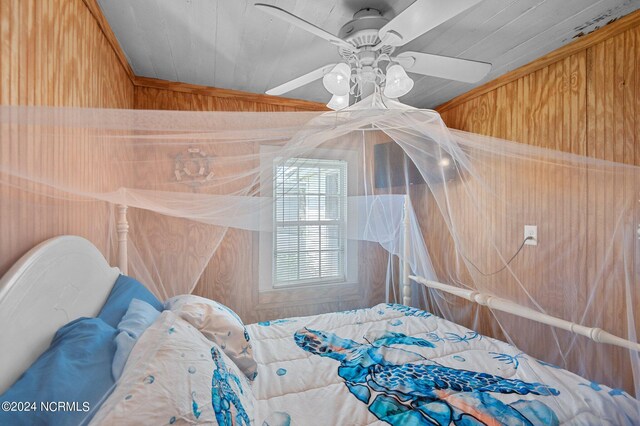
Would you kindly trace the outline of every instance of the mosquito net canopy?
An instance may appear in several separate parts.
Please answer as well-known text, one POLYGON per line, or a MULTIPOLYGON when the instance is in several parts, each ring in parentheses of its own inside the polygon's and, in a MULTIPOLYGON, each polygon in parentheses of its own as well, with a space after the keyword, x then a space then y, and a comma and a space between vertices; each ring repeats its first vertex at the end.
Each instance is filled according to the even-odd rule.
MULTIPOLYGON (((227 304, 247 322, 372 305, 384 301, 403 302, 403 275, 416 276, 404 301, 482 333, 508 341, 538 360, 565 368, 592 380, 637 394, 640 383, 640 364, 637 351, 640 297, 639 280, 640 168, 447 129, 435 111, 413 109, 375 96, 365 104, 337 112, 257 113, 233 112, 183 112, 11 107, 0 107, 0 245, 4 253, 26 251, 33 240, 63 233, 86 236, 116 265, 118 205, 128 206, 129 240, 128 271, 163 299, 192 291, 227 304), (584 335, 518 316, 542 313, 579 326, 601 329, 628 342, 626 347, 596 341, 584 335), (459 289, 466 298, 425 286, 417 281, 441 283, 459 289), (505 312, 489 302, 488 296, 519 305, 505 312), (537 238, 525 240, 524 225, 537 226, 537 238)), ((17 259, 0 259, 3 271, 17 259)))

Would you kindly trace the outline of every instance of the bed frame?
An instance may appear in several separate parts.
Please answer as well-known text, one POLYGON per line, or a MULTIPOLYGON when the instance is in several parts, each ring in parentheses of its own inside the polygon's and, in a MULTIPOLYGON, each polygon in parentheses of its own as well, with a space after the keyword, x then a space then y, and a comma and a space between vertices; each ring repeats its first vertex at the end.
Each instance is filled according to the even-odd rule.
POLYGON ((72 320, 82 317, 92 317, 98 314, 110 292, 112 287, 120 272, 119 268, 112 268, 97 248, 90 242, 83 238, 74 236, 61 236, 45 241, 29 251, 0 279, 0 322, 3 326, 0 338, 0 394, 4 392, 37 358, 50 344, 57 329, 72 320))
POLYGON ((403 230, 403 261, 401 270, 402 276, 401 282, 402 288, 403 304, 410 305, 412 281, 431 289, 441 291, 467 300, 492 309, 500 311, 565 330, 587 337, 596 342, 614 345, 640 352, 640 344, 614 335, 600 328, 586 326, 536 311, 530 308, 496 296, 439 282, 411 274, 410 266, 408 262, 410 250, 410 225, 408 212, 410 207, 410 198, 405 196, 403 230))
MULTIPOLYGON (((0 335, 0 393, 4 392, 33 362, 50 344, 55 333, 62 325, 80 317, 92 317, 98 314, 119 274, 127 272, 127 247, 128 235, 127 206, 119 205, 117 223, 118 267, 111 267, 97 248, 84 238, 73 236, 61 236, 45 241, 28 252, 0 279, 0 322, 4 327, 0 335)), ((529 308, 498 297, 430 280, 423 277, 412 275, 409 262, 410 244, 410 199, 406 196, 404 206, 401 276, 402 301, 406 306, 411 304, 411 289, 414 282, 435 290, 442 291, 488 307, 576 333, 600 342, 640 351, 640 344, 613 335, 601 329, 588 327, 535 311, 529 308)))

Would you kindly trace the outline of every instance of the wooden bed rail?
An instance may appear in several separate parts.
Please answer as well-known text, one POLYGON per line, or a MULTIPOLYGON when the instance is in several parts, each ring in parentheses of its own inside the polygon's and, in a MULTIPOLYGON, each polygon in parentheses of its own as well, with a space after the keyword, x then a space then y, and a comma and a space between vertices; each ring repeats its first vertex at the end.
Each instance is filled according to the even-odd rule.
POLYGON ((597 327, 588 327, 546 314, 534 310, 502 298, 486 294, 473 290, 469 290, 411 275, 410 279, 427 287, 445 292, 465 299, 493 309, 569 331, 590 338, 596 342, 610 344, 640 352, 640 344, 614 335, 597 327))

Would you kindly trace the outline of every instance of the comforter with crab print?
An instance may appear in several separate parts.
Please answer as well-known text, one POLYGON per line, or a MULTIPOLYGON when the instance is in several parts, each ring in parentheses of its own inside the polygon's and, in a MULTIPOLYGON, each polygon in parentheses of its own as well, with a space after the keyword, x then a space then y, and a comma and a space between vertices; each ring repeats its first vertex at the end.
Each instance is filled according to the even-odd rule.
POLYGON ((249 326, 258 365, 258 378, 253 385, 258 414, 269 425, 359 425, 380 424, 403 425, 522 425, 594 424, 631 425, 640 423, 640 403, 625 392, 594 383, 572 373, 523 354, 511 345, 486 337, 424 311, 400 305, 383 304, 367 309, 264 322, 249 326))

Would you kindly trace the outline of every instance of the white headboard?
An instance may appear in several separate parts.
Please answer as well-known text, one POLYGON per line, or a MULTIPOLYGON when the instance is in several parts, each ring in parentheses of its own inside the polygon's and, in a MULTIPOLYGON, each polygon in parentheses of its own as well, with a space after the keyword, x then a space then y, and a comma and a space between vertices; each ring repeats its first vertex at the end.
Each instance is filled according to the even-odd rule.
POLYGON ((119 268, 112 268, 95 246, 84 238, 73 236, 61 236, 43 242, 24 255, 0 280, 0 323, 2 327, 0 334, 0 393, 2 393, 46 350, 58 328, 72 320, 82 317, 92 317, 98 314, 120 272, 119 268))

